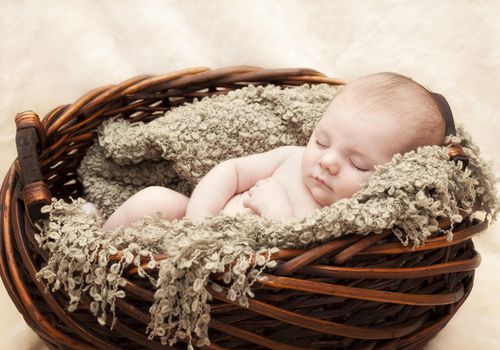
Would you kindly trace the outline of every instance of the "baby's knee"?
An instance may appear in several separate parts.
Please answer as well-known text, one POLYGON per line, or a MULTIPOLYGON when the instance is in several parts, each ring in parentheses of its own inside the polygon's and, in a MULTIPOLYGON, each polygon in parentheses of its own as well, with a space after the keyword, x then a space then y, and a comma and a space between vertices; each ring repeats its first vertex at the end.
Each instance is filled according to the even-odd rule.
POLYGON ((184 216, 186 207, 189 200, 189 197, 165 187, 159 186, 150 186, 140 191, 137 195, 139 196, 138 201, 149 207, 149 210, 154 209, 160 211, 162 211, 168 220, 178 219, 184 216))

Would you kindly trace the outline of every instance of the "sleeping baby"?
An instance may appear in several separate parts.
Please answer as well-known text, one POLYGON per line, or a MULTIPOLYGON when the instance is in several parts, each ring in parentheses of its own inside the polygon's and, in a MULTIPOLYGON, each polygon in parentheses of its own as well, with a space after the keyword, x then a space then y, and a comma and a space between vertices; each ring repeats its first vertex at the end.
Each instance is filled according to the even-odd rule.
POLYGON ((314 130, 306 146, 283 146, 266 152, 224 161, 208 172, 197 185, 189 198, 173 190, 158 186, 147 187, 130 197, 108 218, 103 227, 106 232, 120 226, 126 226, 146 215, 160 210, 168 221, 185 217, 197 220, 222 213, 228 215, 253 214, 284 220, 291 220, 312 214, 317 210, 344 198, 349 198, 366 183, 374 171, 374 166, 386 163, 396 154, 401 154, 425 145, 439 145, 444 141, 445 122, 438 105, 431 92, 408 77, 393 73, 376 73, 353 81, 345 85, 333 98, 314 130))

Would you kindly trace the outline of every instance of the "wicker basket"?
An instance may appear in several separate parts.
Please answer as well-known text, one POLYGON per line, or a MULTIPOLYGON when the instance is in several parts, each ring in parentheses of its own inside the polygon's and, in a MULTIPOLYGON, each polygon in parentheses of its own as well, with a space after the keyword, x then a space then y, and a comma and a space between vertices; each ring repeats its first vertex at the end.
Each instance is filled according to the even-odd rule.
MULTIPOLYGON (((480 256, 474 249, 471 237, 486 228, 486 222, 466 218, 455 228, 453 241, 447 242, 443 236, 431 237, 426 245, 415 250, 404 246, 388 232, 366 236, 350 235, 308 250, 282 250, 272 256, 278 263, 278 268, 267 272, 268 281, 256 284, 255 295, 247 309, 225 299, 223 293, 210 290, 213 297, 209 335, 212 342, 206 349, 238 348, 243 349, 265 348, 278 349, 420 349, 444 327, 469 295, 473 284, 474 270, 480 263, 480 256)), ((116 85, 109 85, 91 91, 72 104, 57 107, 40 121, 34 111, 22 112, 16 118, 18 156, 5 177, 1 191, 1 219, 0 272, 8 293, 30 327, 53 349, 168 349, 156 340, 149 340, 144 330, 149 320, 148 308, 153 300, 153 292, 132 270, 127 273, 126 298, 117 302, 118 321, 113 330, 100 326, 90 312, 88 300, 83 300, 80 308, 72 314, 65 310, 69 300, 63 292, 45 292, 45 283, 33 278, 48 258, 35 242, 33 222, 41 217, 40 207, 50 202, 50 197, 65 198, 82 196, 82 186, 77 180, 76 169, 96 134, 97 127, 107 118, 121 116, 133 122, 152 120, 171 108, 200 97, 226 93, 250 84, 277 84, 283 86, 323 83, 339 85, 344 81, 327 77, 311 69, 263 69, 246 65, 221 69, 191 68, 160 76, 138 76, 116 85)), ((178 343, 174 348, 186 348, 185 343, 178 343)), ((440 224, 444 228, 450 223, 443 220, 440 224)))

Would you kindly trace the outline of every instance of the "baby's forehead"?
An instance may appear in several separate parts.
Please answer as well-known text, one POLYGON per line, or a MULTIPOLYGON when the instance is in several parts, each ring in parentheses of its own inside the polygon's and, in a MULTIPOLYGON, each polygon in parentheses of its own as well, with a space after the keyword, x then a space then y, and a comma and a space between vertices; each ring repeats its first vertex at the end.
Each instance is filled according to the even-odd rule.
POLYGON ((366 124, 383 124, 388 123, 402 125, 412 125, 412 116, 418 115, 420 111, 426 110, 416 103, 414 106, 406 106, 405 108, 401 108, 402 106, 382 104, 376 104, 366 105, 353 101, 349 101, 345 103, 332 103, 327 109, 320 120, 318 124, 327 123, 335 123, 339 122, 343 123, 349 120, 354 119, 363 121, 366 124))
POLYGON ((338 125, 351 124, 357 128, 366 128, 382 126, 388 133, 392 131, 395 136, 405 135, 409 137, 415 133, 409 131, 411 130, 420 130, 428 122, 428 118, 424 116, 426 109, 420 105, 415 103, 405 106, 383 104, 369 105, 358 104, 352 101, 346 101, 346 103, 332 104, 326 111, 315 127, 318 132, 323 131, 328 134, 334 131, 338 125))

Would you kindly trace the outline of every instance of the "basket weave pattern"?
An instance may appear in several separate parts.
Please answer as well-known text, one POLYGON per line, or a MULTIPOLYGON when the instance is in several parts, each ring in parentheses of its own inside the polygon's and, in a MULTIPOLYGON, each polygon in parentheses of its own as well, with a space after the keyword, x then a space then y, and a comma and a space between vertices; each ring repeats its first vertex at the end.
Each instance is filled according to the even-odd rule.
MULTIPOLYGON (((455 227, 453 241, 449 242, 442 236, 431 237, 425 246, 414 249, 402 245, 389 231, 365 236, 349 235, 310 249, 291 249, 278 251, 272 258, 278 262, 277 268, 264 274, 268 278, 257 283, 248 310, 226 299, 224 291, 209 290, 213 297, 209 336, 212 343, 206 349, 242 348, 303 349, 420 349, 444 327, 469 295, 473 284, 474 270, 480 264, 480 256, 474 249, 471 237, 486 228, 486 222, 464 218, 463 222, 455 227)), ((31 328, 53 349, 169 349, 157 341, 148 339, 144 331, 149 321, 149 307, 154 299, 148 283, 139 278, 133 268, 125 273, 127 298, 117 300, 117 322, 113 330, 100 326, 89 310, 89 300, 84 298, 79 309, 72 313, 67 312, 68 298, 63 292, 45 292, 45 282, 36 280, 34 276, 47 260, 47 253, 39 248, 34 238, 35 230, 33 222, 42 217, 39 209, 53 197, 69 199, 81 196, 84 190, 77 179, 76 169, 95 137, 97 128, 107 118, 119 116, 133 122, 154 120, 171 108, 201 97, 222 94, 249 85, 273 84, 283 86, 324 83, 335 85, 345 84, 342 80, 329 78, 312 69, 263 69, 256 67, 239 66, 213 70, 206 68, 192 68, 160 76, 138 76, 116 85, 109 85, 90 91, 72 104, 57 107, 41 120, 30 110, 16 116, 18 157, 5 177, 0 194, 1 212, 0 273, 9 295, 31 328)), ((171 348, 182 349, 187 345, 179 343, 171 348)), ((444 219, 439 225, 446 228, 450 223, 444 219)))

